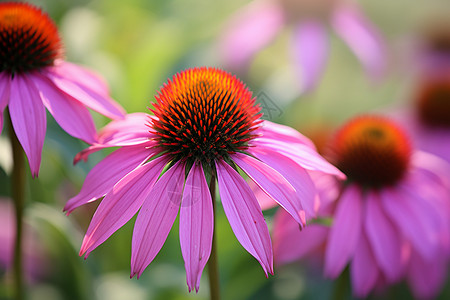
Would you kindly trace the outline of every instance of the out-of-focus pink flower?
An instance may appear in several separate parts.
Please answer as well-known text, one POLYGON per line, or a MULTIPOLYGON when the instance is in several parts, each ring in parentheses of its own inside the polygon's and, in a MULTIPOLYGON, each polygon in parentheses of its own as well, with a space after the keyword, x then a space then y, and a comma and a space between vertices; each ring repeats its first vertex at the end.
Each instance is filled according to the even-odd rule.
POLYGON ((287 211, 301 227, 305 222, 305 214, 312 214, 316 188, 306 169, 342 177, 343 174, 317 154, 310 140, 291 128, 261 120, 260 107, 255 104, 255 99, 243 83, 229 73, 213 68, 195 68, 178 73, 161 88, 152 109, 154 116, 143 114, 130 114, 123 120, 111 122, 100 134, 99 144, 95 144, 80 154, 76 159, 85 159, 90 152, 106 147, 122 146, 91 170, 79 194, 68 201, 65 209, 69 212, 79 206, 105 196, 94 215, 83 241, 80 254, 86 256, 129 220, 140 209, 135 224, 132 243, 131 276, 140 276, 161 249, 180 209, 180 243, 186 269, 188 288, 198 290, 201 274, 210 255, 213 229, 212 199, 206 178, 217 178, 222 205, 235 235, 244 248, 258 260, 266 273, 273 273, 272 245, 263 215, 253 192, 238 172, 238 167, 275 201, 287 211))
POLYGON ((96 129, 88 108, 95 110, 104 115, 113 119, 122 118, 125 111, 108 96, 108 89, 105 83, 94 73, 78 66, 62 60, 62 45, 56 26, 49 17, 38 8, 26 3, 5 2, 0 4, 0 132, 3 127, 3 112, 8 105, 13 128, 28 158, 33 177, 38 175, 46 129, 46 116, 45 107, 50 112, 61 127, 71 135, 88 143, 93 143, 97 140, 96 129))
MULTIPOLYGON (((276 264, 283 264, 302 257, 324 246, 324 261, 325 275, 332 278, 338 277, 349 263, 353 294, 358 297, 365 297, 376 285, 395 283, 402 279, 407 279, 416 297, 425 298, 433 297, 439 292, 446 275, 446 268, 448 261, 450 230, 450 213, 448 165, 438 157, 424 152, 413 150, 405 132, 391 121, 382 117, 366 116, 357 118, 345 125, 336 135, 331 145, 330 160, 347 175, 348 180, 344 182, 334 182, 340 191, 339 196, 327 201, 333 205, 324 207, 318 214, 322 218, 333 218, 331 227, 316 224, 308 225, 301 232, 290 217, 281 211, 277 213, 274 226, 274 251, 276 264)), ((324 199, 331 195, 321 194, 324 199)))
POLYGON ((356 55, 370 76, 375 79, 381 78, 386 69, 386 50, 381 36, 375 27, 368 21, 354 2, 335 0, 256 0, 233 16, 229 21, 225 31, 220 41, 219 46, 226 65, 237 70, 245 69, 254 55, 273 41, 285 27, 292 27, 291 42, 291 48, 292 60, 301 75, 302 90, 306 92, 314 88, 321 77, 327 61, 329 44, 326 23, 329 23, 334 30, 356 55))
MULTIPOLYGON (((39 242, 35 232, 34 232, 32 227, 25 223, 23 241, 23 251, 24 271, 28 280, 33 281, 43 277, 48 272, 48 262, 46 258, 45 250, 39 242)), ((6 271, 12 270, 15 235, 15 216, 12 202, 10 199, 0 198, 0 269, 6 271)))

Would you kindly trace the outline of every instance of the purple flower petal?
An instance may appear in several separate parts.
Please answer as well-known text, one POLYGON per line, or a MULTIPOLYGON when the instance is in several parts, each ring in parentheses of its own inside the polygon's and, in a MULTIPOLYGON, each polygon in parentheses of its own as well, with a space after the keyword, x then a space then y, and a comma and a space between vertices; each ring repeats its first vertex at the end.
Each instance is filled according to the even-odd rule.
POLYGON ((307 171, 294 162, 293 160, 275 151, 268 149, 261 149, 256 147, 249 149, 249 152, 256 157, 279 172, 292 186, 295 190, 297 195, 300 200, 300 205, 302 209, 304 209, 309 217, 315 216, 315 203, 316 189, 312 180, 307 171))
POLYGON ((0 72, 0 133, 2 132, 3 124, 3 112, 7 105, 8 105, 10 96, 10 76, 4 72, 0 72))
POLYGON ((125 113, 123 109, 109 97, 105 97, 105 95, 98 94, 95 90, 92 90, 84 85, 82 85, 65 77, 65 74, 61 75, 55 72, 48 68, 48 72, 45 73, 45 76, 49 78, 53 83, 56 87, 84 105, 112 119, 119 119, 124 117, 125 113))
POLYGON ((314 20, 305 20, 296 26, 294 30, 293 37, 292 53, 296 67, 299 69, 299 72, 302 76, 302 81, 303 91, 306 92, 310 91, 315 88, 319 80, 323 73, 326 63, 328 55, 328 36, 326 31, 321 22, 314 20))
POLYGON ((141 145, 135 146, 124 147, 113 152, 96 165, 88 174, 81 189, 80 193, 69 200, 63 209, 69 214, 76 208, 87 203, 90 203, 103 196, 112 189, 115 184, 123 177, 148 159, 155 152, 150 149, 148 149, 144 146, 141 145))
POLYGON ((214 224, 214 219, 211 196, 201 164, 194 163, 188 175, 184 189, 180 212, 180 222, 179 229, 181 249, 185 264, 187 281, 189 292, 194 289, 198 292, 202 272, 210 256, 212 243, 214 224))
POLYGON ((291 127, 285 125, 279 124, 264 120, 261 125, 256 131, 258 135, 259 134, 263 137, 269 139, 282 141, 286 143, 295 143, 304 144, 313 149, 316 149, 314 143, 308 138, 300 133, 296 130, 291 127))
POLYGON ((356 297, 361 298, 365 298, 374 287, 380 274, 378 268, 374 255, 365 235, 361 234, 355 250, 354 256, 350 266, 351 281, 352 285, 353 293, 356 297))
POLYGON ((163 245, 167 237, 177 215, 182 196, 185 174, 185 166, 178 161, 174 166, 164 173, 155 185, 153 189, 146 199, 137 217, 134 229, 132 241, 131 272, 131 278, 135 275, 139 278, 143 271, 152 261, 163 245))
POLYGON ((336 211, 332 227, 329 234, 328 243, 325 255, 325 273, 327 277, 336 278, 341 272, 354 253, 357 243, 360 238, 362 219, 362 191, 354 185, 351 185, 345 188, 337 205, 336 211))
POLYGON ((52 84, 49 80, 38 73, 36 73, 29 76, 40 92, 41 98, 45 106, 53 116, 57 122, 67 133, 88 143, 94 143, 97 139, 97 135, 95 125, 88 109, 82 104, 63 93, 52 84))
POLYGON ((33 178, 38 175, 41 159, 42 150, 44 142, 46 130, 46 112, 38 91, 36 87, 28 77, 17 74, 11 81, 10 100, 9 107, 12 123, 16 134, 28 158, 31 171, 33 178))
POLYGON ((247 182, 249 186, 256 198, 260 206, 261 210, 265 210, 273 208, 279 205, 278 204, 277 202, 276 202, 265 192, 252 180, 251 180, 247 182))
POLYGON ((325 244, 329 232, 329 228, 325 226, 313 224, 309 225, 302 229, 300 227, 298 223, 284 210, 278 210, 274 218, 274 232, 273 230, 275 265, 281 265, 286 264, 304 257, 317 251, 319 247, 325 244))
POLYGON ((284 23, 283 13, 279 6, 268 1, 256 1, 237 14, 230 20, 220 42, 220 48, 226 64, 235 69, 240 69, 245 68, 253 55, 274 40, 284 23))
POLYGON ((366 198, 365 227, 366 234, 375 258, 378 264, 383 272, 385 277, 391 282, 398 280, 403 273, 404 269, 404 261, 402 258, 402 245, 401 238, 398 233, 396 228, 385 214, 381 207, 379 195, 374 192, 369 192, 366 198))
POLYGON ((152 189, 167 162, 167 158, 163 156, 138 167, 121 179, 106 195, 98 207, 89 225, 80 250, 80 256, 86 253, 85 258, 97 247, 132 218, 140 208, 152 189))
POLYGON ((263 268, 265 273, 269 273, 273 274, 273 258, 272 247, 268 229, 262 213, 257 201, 251 190, 243 178, 230 166, 226 162, 218 161, 216 165, 218 180, 219 191, 223 207, 226 215, 233 231, 238 240, 245 249, 259 261, 263 268))
POLYGON ((336 9, 332 18, 332 24, 336 32, 347 44, 352 50, 364 66, 366 70, 374 79, 378 79, 385 73, 386 65, 386 50, 380 34, 372 23, 371 24, 357 8, 353 6, 345 6, 343 5, 336 9))

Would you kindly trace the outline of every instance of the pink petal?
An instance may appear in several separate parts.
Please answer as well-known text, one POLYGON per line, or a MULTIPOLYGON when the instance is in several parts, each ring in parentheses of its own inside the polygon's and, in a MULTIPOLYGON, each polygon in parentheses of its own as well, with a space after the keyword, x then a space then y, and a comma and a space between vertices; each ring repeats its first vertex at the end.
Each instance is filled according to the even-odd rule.
POLYGON ((89 111, 85 106, 69 97, 54 86, 49 80, 38 73, 34 73, 30 78, 39 90, 42 101, 58 123, 67 133, 88 143, 95 143, 97 136, 95 125, 89 111))
POLYGON ((17 74, 11 81, 10 100, 9 107, 12 123, 16 134, 28 158, 31 171, 33 178, 38 175, 41 159, 41 155, 45 137, 46 129, 46 114, 44 106, 40 98, 38 90, 31 80, 25 76, 17 74))
POLYGON ((249 186, 256 198, 260 206, 261 210, 267 210, 278 206, 278 203, 276 202, 266 193, 252 180, 247 181, 247 182, 249 186))
POLYGON ((3 124, 3 112, 7 105, 8 105, 10 96, 10 75, 6 74, 6 72, 0 72, 0 133, 2 132, 3 124))
POLYGON ((294 30, 293 37, 292 54, 297 68, 302 76, 302 81, 303 91, 310 91, 315 88, 319 80, 323 73, 326 64, 328 53, 328 39, 326 31, 321 22, 314 20, 305 20, 296 26, 294 30))
POLYGON ((325 226, 313 224, 309 225, 302 229, 300 227, 298 223, 284 210, 278 210, 274 218, 274 231, 273 229, 274 251, 275 261, 276 265, 282 265, 302 258, 317 251, 319 247, 325 244, 329 229, 325 226))
POLYGON ((437 233, 430 225, 434 223, 435 214, 431 211, 429 207, 422 205, 420 197, 416 197, 414 194, 400 188, 390 190, 386 190, 382 193, 380 193, 381 203, 386 213, 390 218, 398 227, 400 231, 412 244, 415 249, 423 256, 430 259, 435 255, 437 249, 436 247, 438 242, 437 237, 437 233))
POLYGON ((379 277, 379 273, 377 264, 374 255, 365 235, 361 234, 354 253, 353 259, 350 266, 351 281, 352 285, 353 293, 356 297, 361 298, 365 298, 369 293, 375 286, 379 277))
POLYGON ((226 64, 235 69, 241 69, 247 65, 252 56, 274 40, 284 23, 283 13, 279 6, 268 1, 255 1, 230 19, 219 45, 226 64))
POLYGON ((288 157, 303 168, 308 170, 315 171, 319 171, 328 174, 335 175, 340 179, 344 179, 347 177, 334 166, 328 162, 322 157, 313 149, 305 145, 288 143, 278 140, 274 139, 262 138, 257 138, 253 140, 253 145, 262 149, 266 149, 278 152, 288 157))
POLYGON ((308 138, 300 133, 296 130, 291 127, 285 125, 279 124, 264 120, 261 124, 261 126, 257 129, 257 133, 262 135, 262 137, 269 139, 278 140, 287 143, 295 143, 304 144, 308 146, 313 149, 316 149, 314 143, 308 138))
POLYGON ((253 181, 287 211, 288 211, 299 224, 305 225, 305 220, 302 216, 303 209, 301 205, 301 201, 294 188, 282 175, 272 168, 264 163, 250 156, 239 153, 235 153, 231 158, 253 181))
POLYGON ((87 203, 90 203, 103 196, 112 189, 115 184, 123 177, 148 159, 154 153, 152 150, 142 146, 132 146, 128 147, 124 147, 113 152, 97 164, 88 174, 81 189, 80 193, 69 200, 63 209, 69 214, 76 208, 87 203))
POLYGON ((330 230, 325 258, 325 273, 327 277, 336 278, 341 272, 354 253, 358 241, 360 237, 362 218, 362 191, 354 185, 351 185, 345 188, 337 205, 336 212, 334 218, 333 224, 330 230))
POLYGON ((137 217, 134 229, 132 241, 131 272, 131 278, 135 275, 139 278, 143 271, 152 261, 163 245, 177 215, 182 196, 185 174, 185 166, 178 161, 174 166, 164 173, 155 185, 153 189, 146 199, 137 217))
POLYGON ((81 103, 86 106, 112 119, 118 119, 122 118, 125 114, 124 110, 116 103, 110 98, 100 94, 84 85, 82 85, 75 81, 73 81, 68 78, 66 78, 64 74, 61 75, 50 70, 44 74, 53 82, 56 87, 81 103))
POLYGON ((273 258, 272 247, 268 229, 262 213, 257 201, 251 190, 243 178, 230 166, 226 162, 218 161, 216 165, 218 179, 219 191, 223 207, 226 215, 233 231, 238 240, 244 248, 260 262, 267 276, 268 272, 273 274, 273 258))
POLYGON ((392 282, 398 280, 402 274, 404 269, 401 258, 402 248, 401 238, 398 233, 396 227, 392 224, 391 220, 387 218, 380 204, 381 200, 377 194, 373 192, 368 192, 366 199, 365 226, 367 237, 376 260, 388 281, 392 282))
POLYGON ((98 207, 89 225, 80 250, 80 256, 85 253, 85 258, 97 247, 132 218, 140 208, 150 192, 163 169, 167 163, 167 158, 163 156, 138 167, 121 179, 106 195, 98 207))
POLYGON ((336 32, 347 44, 352 50, 364 66, 369 75, 376 79, 380 78, 385 73, 386 67, 386 50, 381 35, 375 27, 355 6, 343 5, 336 9, 332 18, 332 24, 336 32))
MULTIPOLYGON (((51 68, 53 72, 67 79, 85 87, 106 98, 109 98, 109 89, 106 83, 101 76, 93 71, 88 69, 69 62, 60 60, 55 63, 55 67, 51 68)), ((114 101, 112 104, 117 106, 117 105, 114 101)), ((120 110, 123 109, 118 106, 120 110)))
MULTIPOLYGON (((250 153, 280 173, 292 186, 295 190, 300 202, 297 212, 304 209, 309 217, 315 216, 314 202, 316 194, 315 186, 311 178, 308 173, 291 159, 275 151, 265 149, 255 148, 248 149, 250 153)), ((293 203, 295 207, 297 204, 293 203)))
POLYGON ((201 164, 195 163, 192 167, 188 175, 184 189, 180 212, 180 241, 182 253, 185 263, 187 282, 190 291, 194 289, 198 292, 202 272, 210 256, 212 243, 214 224, 214 219, 211 196, 201 164))

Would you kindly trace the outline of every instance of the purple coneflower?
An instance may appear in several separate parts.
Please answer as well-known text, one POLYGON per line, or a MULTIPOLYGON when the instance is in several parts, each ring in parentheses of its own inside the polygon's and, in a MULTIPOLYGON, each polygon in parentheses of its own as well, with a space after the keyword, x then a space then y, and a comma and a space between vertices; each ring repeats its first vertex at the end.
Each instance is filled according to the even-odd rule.
POLYGON ((202 271, 210 256, 214 226, 213 220, 214 190, 216 177, 223 207, 232 229, 242 246, 260 262, 266 274, 273 273, 272 248, 270 237, 262 212, 252 191, 240 174, 239 168, 244 172, 295 219, 302 227, 305 222, 305 212, 311 211, 315 195, 315 185, 305 170, 312 170, 343 177, 342 173, 317 154, 309 140, 291 128, 261 120, 260 107, 256 105, 251 93, 240 80, 226 72, 213 68, 195 68, 178 73, 161 88, 151 110, 155 116, 143 114, 130 114, 124 120, 114 121, 107 126, 99 136, 100 142, 85 150, 77 159, 86 158, 89 153, 104 147, 122 146, 94 167, 88 175, 79 194, 68 201, 65 209, 69 212, 81 205, 105 196, 93 217, 82 244, 80 254, 86 256, 138 212, 132 239, 131 276, 140 276, 162 247, 180 209, 180 243, 186 269, 189 290, 198 289, 202 271))
POLYGON ((292 43, 291 48, 292 60, 301 75, 302 91, 309 91, 315 87, 322 74, 325 67, 328 55, 328 35, 325 23, 329 23, 338 35, 345 41, 361 62, 371 77, 379 78, 385 70, 386 65, 385 60, 386 52, 381 36, 372 24, 368 21, 354 2, 335 0, 256 0, 239 12, 229 21, 225 32, 220 41, 220 46, 226 64, 235 69, 241 69, 246 67, 253 56, 276 38, 284 27, 292 28, 292 43))
MULTIPOLYGON (((445 162, 439 158, 427 153, 413 150, 409 140, 404 131, 391 121, 383 117, 373 116, 357 117, 343 127, 336 135, 331 145, 330 159, 347 177, 346 182, 335 182, 340 194, 321 194, 330 205, 325 207, 317 214, 323 218, 333 218, 331 227, 315 224, 308 226, 301 232, 289 216, 280 211, 275 218, 274 239, 275 260, 279 264, 283 264, 311 253, 321 247, 325 246, 324 261, 325 275, 332 278, 338 277, 349 262, 349 267, 353 293, 358 297, 364 297, 377 286, 396 282, 402 279, 407 279, 415 295, 421 298, 432 297, 438 293, 445 278, 448 259, 450 207, 448 175, 445 162), (326 199, 331 196, 336 198, 326 199)), ((324 192, 333 190, 329 180, 324 192)))
POLYGON ((3 111, 8 106, 11 120, 14 131, 28 158, 33 177, 38 175, 46 129, 46 116, 45 107, 50 112, 61 127, 72 136, 79 138, 89 143, 95 142, 97 137, 94 123, 88 109, 91 108, 108 117, 115 119, 124 117, 124 110, 108 96, 108 90, 104 82, 90 71, 62 60, 62 44, 56 26, 49 17, 38 8, 26 3, 5 2, 0 4, 0 131, 3 126, 3 111))

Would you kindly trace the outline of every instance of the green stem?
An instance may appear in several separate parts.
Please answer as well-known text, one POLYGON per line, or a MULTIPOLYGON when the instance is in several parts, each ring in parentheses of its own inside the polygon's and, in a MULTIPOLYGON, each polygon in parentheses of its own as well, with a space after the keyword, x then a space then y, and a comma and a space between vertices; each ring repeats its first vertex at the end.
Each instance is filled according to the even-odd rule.
POLYGON ((14 294, 16 300, 20 300, 24 299, 24 284, 23 280, 22 247, 23 225, 23 218, 25 194, 25 163, 23 155, 23 151, 21 146, 14 131, 11 120, 9 116, 9 111, 7 111, 9 126, 9 136, 12 148, 13 158, 13 165, 11 186, 12 188, 11 193, 15 208, 16 230, 16 237, 14 247, 13 274, 14 284, 14 294))
POLYGON ((210 300, 220 300, 220 292, 219 275, 217 253, 216 240, 215 211, 216 202, 215 191, 215 176, 212 174, 209 186, 210 191, 212 200, 213 214, 214 218, 213 225, 213 236, 212 241, 211 254, 208 263, 208 268, 210 291, 210 300))
POLYGON ((344 269, 344 270, 340 275, 335 281, 334 289, 333 294, 333 299, 336 300, 342 300, 349 299, 350 284, 349 279, 349 269, 348 267, 344 269))

